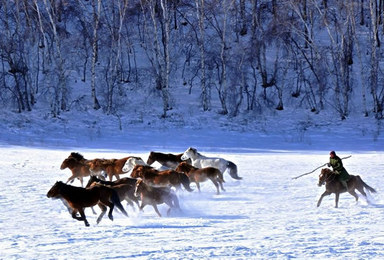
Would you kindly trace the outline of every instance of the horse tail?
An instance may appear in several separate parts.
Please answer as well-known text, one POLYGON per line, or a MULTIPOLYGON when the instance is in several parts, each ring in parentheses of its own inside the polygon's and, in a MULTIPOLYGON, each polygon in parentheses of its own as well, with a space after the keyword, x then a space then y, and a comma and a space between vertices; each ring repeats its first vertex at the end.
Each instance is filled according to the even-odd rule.
POLYGON ((179 173, 180 179, 181 182, 184 187, 187 191, 191 192, 194 190, 190 188, 190 182, 189 178, 186 174, 182 173, 179 173))
POLYGON ((357 176, 359 180, 360 180, 364 187, 365 188, 371 192, 374 193, 378 192, 373 188, 371 187, 363 181, 359 175, 357 176))
POLYGON ((117 192, 113 189, 111 187, 112 193, 111 198, 111 202, 126 216, 128 216, 127 212, 125 210, 120 201, 120 199, 117 192))
POLYGON ((241 180, 242 178, 243 177, 239 177, 237 172, 237 168, 236 164, 232 163, 234 162, 228 161, 227 162, 227 168, 229 169, 229 173, 232 178, 237 180, 241 180))

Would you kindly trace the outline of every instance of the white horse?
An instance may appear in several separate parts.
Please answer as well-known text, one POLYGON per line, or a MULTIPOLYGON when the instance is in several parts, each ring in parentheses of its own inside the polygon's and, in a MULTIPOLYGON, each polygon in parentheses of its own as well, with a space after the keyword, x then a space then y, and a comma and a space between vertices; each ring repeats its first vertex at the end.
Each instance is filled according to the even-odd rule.
MULTIPOLYGON (((128 158, 126 162, 122 168, 122 171, 125 173, 131 172, 136 165, 150 166, 140 158, 132 157, 130 158, 128 158)), ((155 168, 160 171, 164 170, 168 170, 169 168, 164 166, 160 166, 162 167, 155 168)))
POLYGON ((233 179, 235 179, 239 180, 243 177, 239 177, 237 171, 237 166, 233 162, 217 157, 208 157, 204 156, 197 152, 196 148, 189 147, 183 154, 180 159, 184 160, 191 159, 192 163, 193 166, 199 168, 209 167, 213 167, 219 169, 223 174, 228 168, 229 174, 233 179))

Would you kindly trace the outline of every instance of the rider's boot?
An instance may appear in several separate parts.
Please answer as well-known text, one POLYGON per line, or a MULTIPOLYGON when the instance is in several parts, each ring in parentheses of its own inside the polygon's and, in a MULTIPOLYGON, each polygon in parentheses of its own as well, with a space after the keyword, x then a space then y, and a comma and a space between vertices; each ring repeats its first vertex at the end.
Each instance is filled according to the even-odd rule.
POLYGON ((344 188, 348 191, 348 187, 347 182, 348 181, 342 180, 340 181, 344 188))

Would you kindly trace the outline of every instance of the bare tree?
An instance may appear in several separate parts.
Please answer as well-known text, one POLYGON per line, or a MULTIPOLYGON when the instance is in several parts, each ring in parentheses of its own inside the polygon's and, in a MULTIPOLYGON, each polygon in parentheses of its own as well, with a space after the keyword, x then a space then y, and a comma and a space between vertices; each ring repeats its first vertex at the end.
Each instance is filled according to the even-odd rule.
POLYGON ((92 48, 92 52, 91 73, 91 95, 93 102, 93 108, 96 110, 100 109, 100 105, 97 97, 96 90, 96 65, 98 58, 98 30, 100 17, 101 7, 101 0, 96 0, 92 0, 93 20, 93 31, 92 48), (96 6, 96 1, 97 1, 97 5, 96 6))
POLYGON ((204 0, 195 0, 196 12, 198 20, 199 34, 197 41, 200 51, 200 60, 201 80, 202 98, 203 110, 206 111, 209 109, 209 100, 207 88, 206 83, 206 79, 205 48, 205 28, 204 21, 205 17, 204 8, 205 8, 204 4, 204 0))
POLYGON ((52 105, 52 112, 54 116, 60 115, 60 110, 67 111, 67 94, 66 78, 64 66, 64 59, 61 50, 61 40, 59 37, 57 30, 57 22, 56 7, 51 4, 55 4, 44 0, 45 9, 48 17, 49 18, 50 28, 53 35, 53 40, 55 47, 54 56, 55 54, 55 63, 57 67, 58 81, 58 85, 55 89, 54 94, 54 99, 52 105))
POLYGON ((374 106, 373 110, 376 118, 383 118, 384 100, 384 87, 379 85, 379 79, 378 81, 379 73, 379 65, 378 52, 377 50, 379 46, 380 48, 378 33, 377 3, 376 0, 370 0, 369 4, 371 17, 371 52, 370 77, 371 93, 373 98, 374 106))
POLYGON ((141 5, 144 16, 149 12, 150 18, 150 24, 145 19, 145 29, 149 36, 150 42, 148 42, 147 54, 152 66, 154 72, 156 89, 161 91, 163 103, 163 112, 162 117, 167 117, 167 112, 170 108, 169 78, 170 70, 170 57, 169 53, 170 35, 170 23, 171 25, 169 2, 166 0, 141 0, 141 5))

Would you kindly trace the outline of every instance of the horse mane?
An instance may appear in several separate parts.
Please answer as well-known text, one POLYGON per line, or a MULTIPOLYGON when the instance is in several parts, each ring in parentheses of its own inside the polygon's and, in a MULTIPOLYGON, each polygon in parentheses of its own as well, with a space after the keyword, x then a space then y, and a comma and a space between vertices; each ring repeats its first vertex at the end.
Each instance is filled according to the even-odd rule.
POLYGON ((189 172, 189 171, 199 169, 195 167, 190 164, 189 164, 186 162, 182 162, 178 165, 177 169, 180 168, 181 170, 185 170, 189 172))
POLYGON ((75 152, 71 152, 70 156, 68 157, 73 158, 79 161, 84 159, 83 155, 79 154, 81 153, 75 152))
POLYGON ((198 152, 196 148, 190 147, 191 150, 197 155, 201 157, 205 157, 200 153, 198 152))
POLYGON ((328 174, 337 174, 335 172, 328 168, 323 168, 322 171, 326 172, 328 174))
POLYGON ((157 175, 158 171, 152 167, 151 166, 143 165, 136 165, 133 169, 131 175, 133 178, 139 178, 141 175, 141 178, 144 178, 145 175, 147 175, 147 177, 152 177, 157 175), (132 176, 133 173, 134 176, 132 176))

